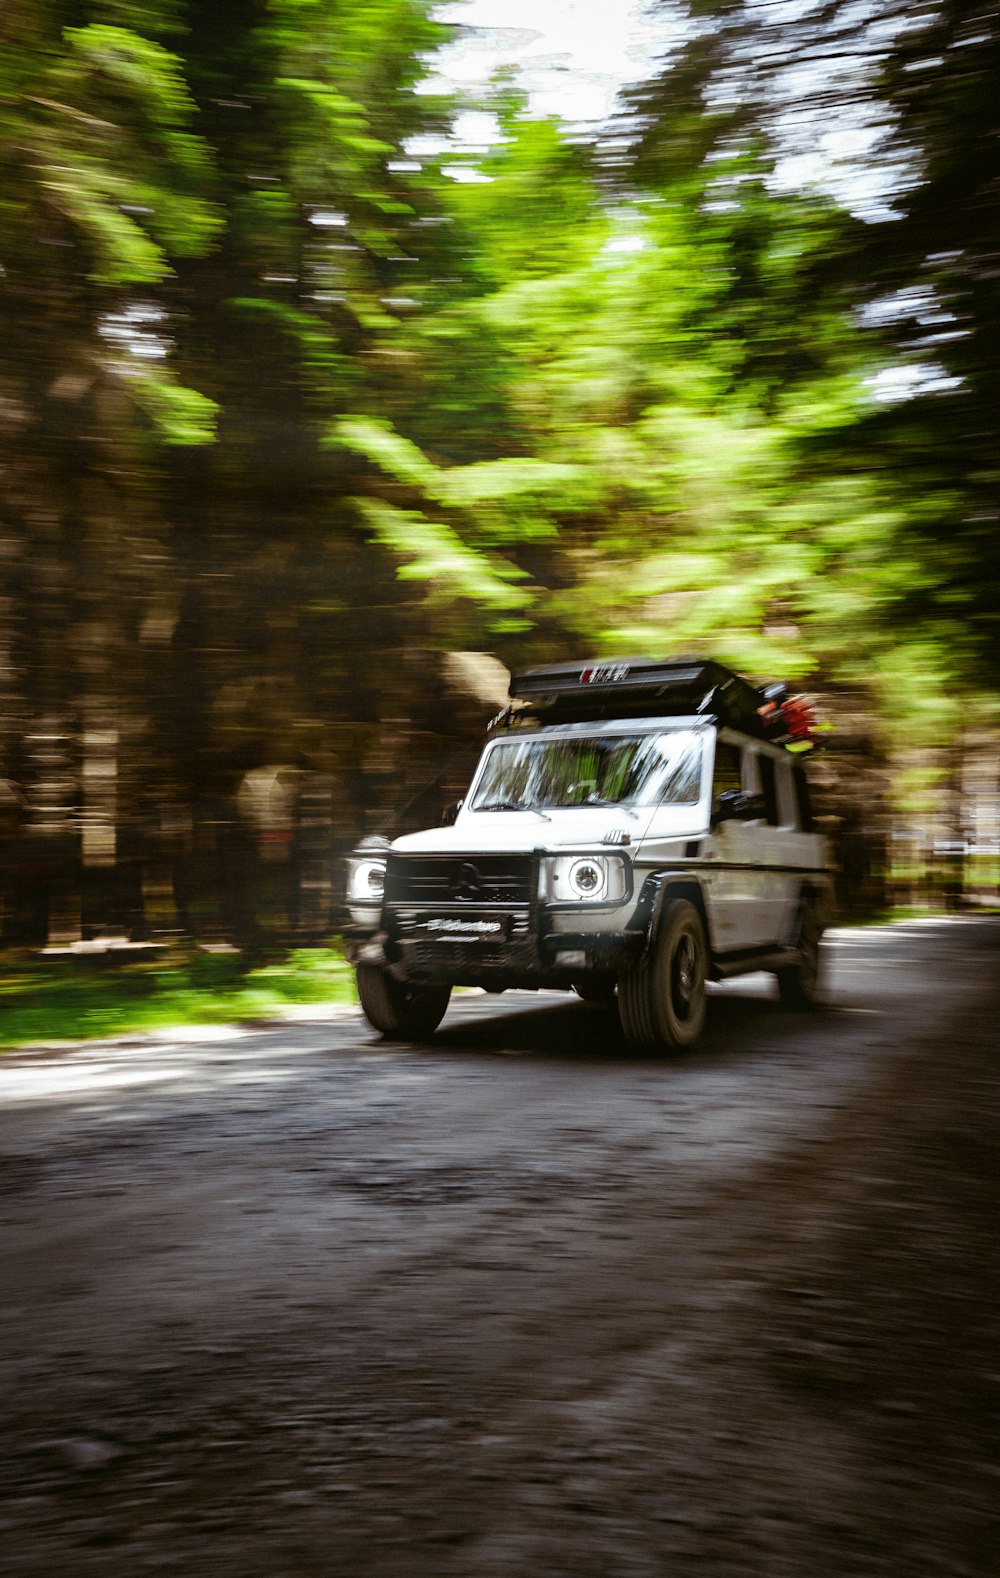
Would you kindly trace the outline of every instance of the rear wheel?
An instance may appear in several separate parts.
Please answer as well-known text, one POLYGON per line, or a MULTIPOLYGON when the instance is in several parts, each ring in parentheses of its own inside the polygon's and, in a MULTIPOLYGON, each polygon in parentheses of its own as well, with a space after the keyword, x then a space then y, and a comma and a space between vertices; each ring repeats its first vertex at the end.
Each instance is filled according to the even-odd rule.
POLYGON ((450 985, 431 985, 421 986, 397 981, 378 965, 360 964, 356 968, 356 981, 361 1008, 372 1027, 388 1038, 421 1040, 431 1036, 442 1020, 448 1005, 451 989, 450 985))
POLYGON ((820 961, 820 948, 823 926, 816 904, 807 900, 800 913, 797 943, 799 958, 797 964, 776 971, 780 999, 783 1004, 795 1010, 816 1006, 819 1000, 821 980, 820 961))
POLYGON ((619 984, 619 1012, 625 1036, 640 1044, 683 1050, 695 1044, 703 1030, 706 1012, 707 945, 701 916, 692 902, 679 898, 667 902, 654 943, 645 956, 622 974, 619 984))

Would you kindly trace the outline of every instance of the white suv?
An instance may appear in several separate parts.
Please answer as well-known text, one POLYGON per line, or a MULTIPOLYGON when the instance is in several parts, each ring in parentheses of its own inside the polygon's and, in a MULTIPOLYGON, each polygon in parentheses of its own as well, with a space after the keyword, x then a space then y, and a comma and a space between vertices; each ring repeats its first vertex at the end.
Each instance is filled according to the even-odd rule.
POLYGON ((496 722, 467 793, 447 825, 396 839, 364 841, 349 861, 350 951, 363 1010, 372 1026, 387 1036, 419 1039, 432 1033, 445 1013, 452 985, 573 989, 588 1001, 617 998, 623 1031, 636 1044, 686 1048, 699 1038, 705 1018, 706 982, 758 970, 775 973, 783 1000, 804 1007, 817 997, 821 937, 832 888, 825 840, 812 829, 803 763, 789 746, 788 732, 804 733, 801 709, 774 692, 759 691, 727 669, 705 660, 627 661, 532 670, 511 680, 512 705, 496 722))

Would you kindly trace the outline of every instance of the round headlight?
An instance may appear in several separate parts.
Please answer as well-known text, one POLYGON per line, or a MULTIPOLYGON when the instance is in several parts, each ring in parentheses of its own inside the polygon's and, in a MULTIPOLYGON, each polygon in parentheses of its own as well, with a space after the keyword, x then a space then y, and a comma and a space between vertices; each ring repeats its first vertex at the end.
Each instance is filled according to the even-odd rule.
POLYGON ((586 899, 595 899, 602 896, 607 884, 607 864, 599 858, 584 857, 574 862, 569 871, 569 883, 572 890, 578 897, 586 899))
POLYGON ((357 901, 381 901, 384 893, 385 879, 385 864, 380 861, 361 861, 354 868, 350 885, 351 896, 357 901))

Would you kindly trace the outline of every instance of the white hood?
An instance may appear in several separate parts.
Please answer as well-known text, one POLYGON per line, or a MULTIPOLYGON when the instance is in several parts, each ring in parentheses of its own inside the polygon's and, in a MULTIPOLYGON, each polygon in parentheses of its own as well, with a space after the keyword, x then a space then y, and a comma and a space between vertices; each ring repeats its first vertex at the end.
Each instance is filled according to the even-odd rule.
POLYGON ((462 813, 454 826, 439 827, 396 838, 391 847, 402 852, 430 854, 460 854, 478 852, 531 852, 537 849, 554 850, 602 845, 609 834, 626 834, 632 847, 654 837, 693 837, 704 831, 699 807, 692 805, 641 810, 637 816, 616 807, 592 807, 554 810, 545 815, 530 812, 462 813))

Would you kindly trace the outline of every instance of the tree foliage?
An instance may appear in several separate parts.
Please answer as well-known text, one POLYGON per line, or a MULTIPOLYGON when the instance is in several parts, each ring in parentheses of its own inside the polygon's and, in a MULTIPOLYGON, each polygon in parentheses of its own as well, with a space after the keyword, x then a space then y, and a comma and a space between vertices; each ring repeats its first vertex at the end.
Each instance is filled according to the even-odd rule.
POLYGON ((500 138, 485 155, 448 151, 449 104, 426 88, 434 51, 449 33, 421 0, 9 0, 0 19, 0 551, 3 555, 1 806, 8 836, 7 922, 25 906, 43 846, 50 869, 161 871, 182 924, 254 928, 245 869, 281 890, 291 840, 303 890, 330 893, 328 852, 410 796, 486 703, 442 688, 455 649, 517 662, 575 652, 706 650, 751 672, 865 689, 871 703, 941 731, 947 695, 990 674, 997 605, 997 374, 995 17, 970 5, 782 8, 747 0, 700 0, 663 72, 635 91, 615 142, 583 144, 503 81, 492 91, 500 138), (811 184, 788 176, 832 119, 869 134, 885 172, 881 195, 855 172, 811 184))
MULTIPOLYGON (((630 178, 686 188, 704 212, 726 191, 734 161, 761 154, 778 179, 792 167, 835 189, 852 212, 837 219, 823 246, 796 264, 792 287, 818 301, 839 295, 842 322, 861 323, 884 398, 859 406, 852 421, 815 436, 810 462, 834 475, 855 471, 877 479, 899 524, 892 543, 900 558, 896 635, 937 630, 938 668, 992 688, 1000 571, 998 473, 995 442, 1000 314, 995 256, 998 209, 997 17, 990 8, 960 0, 933 6, 886 0, 863 10, 845 3, 789 10, 744 0, 706 0, 693 8, 691 36, 662 74, 634 92, 630 178), (867 141, 867 161, 837 159, 837 134, 867 141)), ((752 287, 749 299, 754 323, 759 293, 752 287)))

